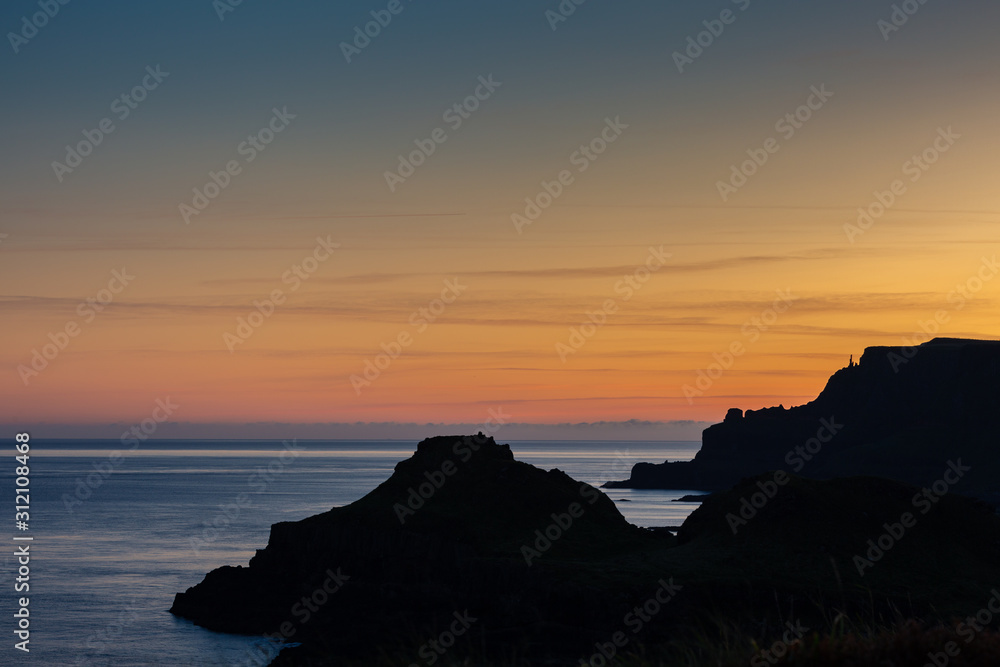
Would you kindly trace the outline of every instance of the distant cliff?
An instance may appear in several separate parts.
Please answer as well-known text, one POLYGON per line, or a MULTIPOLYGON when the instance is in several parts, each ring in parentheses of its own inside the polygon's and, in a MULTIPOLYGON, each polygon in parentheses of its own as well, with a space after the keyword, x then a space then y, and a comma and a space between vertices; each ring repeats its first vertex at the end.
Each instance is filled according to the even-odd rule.
POLYGON ((744 477, 779 469, 816 479, 861 475, 879 476, 915 484, 928 484, 939 477, 946 462, 963 456, 963 464, 974 468, 961 489, 987 497, 1000 491, 1000 437, 996 434, 1000 413, 1000 342, 939 338, 915 347, 868 347, 860 361, 836 372, 815 401, 787 409, 781 407, 752 411, 730 410, 723 422, 705 429, 701 449, 692 462, 640 463, 634 466, 627 481, 606 483, 608 488, 649 488, 715 490, 729 488, 744 477))

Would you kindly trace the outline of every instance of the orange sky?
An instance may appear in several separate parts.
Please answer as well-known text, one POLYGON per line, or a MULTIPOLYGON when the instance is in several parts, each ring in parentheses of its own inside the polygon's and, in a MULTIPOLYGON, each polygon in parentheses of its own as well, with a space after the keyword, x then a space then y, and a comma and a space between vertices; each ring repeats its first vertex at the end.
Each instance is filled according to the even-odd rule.
MULTIPOLYGON (((111 43, 103 79, 74 61, 56 72, 40 44, 9 73, 10 84, 46 111, 24 104, 4 111, 6 124, 22 128, 4 156, 0 250, 0 403, 6 424, 133 422, 148 416, 156 399, 168 396, 181 405, 175 419, 192 422, 481 422, 498 405, 520 422, 721 420, 727 408, 801 404, 818 394, 830 374, 871 345, 901 344, 939 313, 942 336, 1000 337, 999 284, 989 262, 997 253, 998 72, 987 4, 960 11, 928 5, 906 30, 884 41, 874 24, 884 8, 847 2, 850 8, 755 8, 686 73, 678 74, 669 55, 704 18, 697 8, 645 17, 596 6, 553 34, 538 12, 500 7, 477 47, 458 60, 441 46, 416 48, 405 25, 354 63, 316 64, 331 42, 308 19, 295 22, 308 34, 276 33, 276 44, 297 43, 303 52, 244 53, 246 70, 261 72, 252 84, 231 82, 216 55, 241 47, 237 33, 199 25, 219 41, 185 52, 111 43), (159 58, 174 74, 71 175, 57 183, 50 164, 99 119, 109 101, 159 58), (231 159, 243 160, 237 146, 286 106, 297 117, 188 225, 178 208, 231 159), (448 139, 393 192, 384 176, 437 127, 447 128, 448 139), (474 92, 491 72, 502 83, 457 130, 448 127, 441 112, 474 92), (245 341, 227 348, 227 336, 277 289, 283 301, 245 341), (610 299, 615 310, 574 353, 557 347, 610 299), (719 183, 769 144, 773 149, 746 182, 722 199, 719 183), (88 305, 122 268, 136 277, 88 322, 88 305), (529 226, 511 220, 561 177, 560 194, 529 226), (888 191, 896 200, 861 233, 844 229, 888 191), (640 287, 621 287, 649 259, 651 247, 670 255, 640 287), (361 384, 365 367, 401 337, 408 342, 395 360, 361 384), (75 324, 80 332, 42 368, 34 354, 75 324), (421 313, 455 280, 465 288, 424 327, 421 313), (710 385, 698 376, 736 343, 744 350, 710 385), (595 159, 581 158, 580 147, 600 137, 611 143, 595 159), (783 313, 768 313, 779 292, 795 296, 783 313), (790 133, 780 120, 796 111, 809 117, 790 133), (307 279, 294 278, 295 266, 320 255, 307 279), (39 88, 42 79, 66 98, 63 107, 39 88), (952 294, 960 284, 971 290, 963 304, 952 294), (512 51, 507 28, 518 33, 520 48, 512 51), (328 257, 316 239, 339 245, 328 257)), ((280 10, 245 8, 242 20, 270 24, 280 10)))
MULTIPOLYGON (((21 289, 41 292, 32 298, 7 297, 7 307, 19 311, 18 327, 5 330, 3 391, 8 413, 22 420, 87 422, 143 416, 155 398, 169 395, 182 405, 184 421, 477 421, 494 404, 526 422, 622 420, 717 420, 727 408, 801 403, 816 395, 830 373, 871 344, 898 344, 941 310, 949 312, 942 335, 991 337, 997 329, 997 280, 973 292, 983 256, 994 257, 993 246, 979 241, 991 228, 990 215, 903 213, 885 218, 851 246, 844 238, 845 211, 604 208, 570 205, 552 210, 530 240, 516 236, 496 215, 496 229, 479 248, 460 240, 446 251, 432 247, 433 239, 397 239, 387 244, 336 232, 329 236, 341 245, 295 292, 281 275, 310 255, 316 237, 302 229, 300 247, 280 251, 120 249, 87 252, 24 251, 4 267, 21 289), (80 317, 79 304, 105 287, 114 267, 136 277, 91 323, 80 317), (37 377, 16 371, 71 321, 82 330, 37 377), (224 334, 239 334, 236 324, 277 289, 286 300, 245 341, 228 350, 224 334), (364 377, 365 365, 398 340, 410 341, 387 367, 354 389, 350 376, 364 377), (672 255, 644 284, 623 281, 649 258, 647 243, 672 255), (48 277, 49 285, 32 283, 30 266, 42 262, 80 265, 72 278, 48 277), (588 311, 606 322, 562 361, 556 344, 575 345, 571 329, 586 324, 588 311), (745 351, 709 387, 698 376, 736 343, 745 351), (766 242, 748 243, 740 238, 753 219, 774 229, 766 242), (657 238, 655 227, 677 217, 688 221, 683 231, 657 238), (592 228, 572 244, 559 245, 560 234, 573 225, 592 228), (461 288, 451 304, 434 304, 449 280, 461 288), (959 310, 952 290, 966 284, 970 300, 959 310), (614 227, 628 220, 601 244, 600 225, 614 227), (704 390, 689 403, 682 388, 687 385, 704 390), (811 235, 788 230, 805 219, 811 235), (903 233, 919 241, 885 244, 903 233)), ((465 214, 441 221, 456 230, 473 221, 465 214)))

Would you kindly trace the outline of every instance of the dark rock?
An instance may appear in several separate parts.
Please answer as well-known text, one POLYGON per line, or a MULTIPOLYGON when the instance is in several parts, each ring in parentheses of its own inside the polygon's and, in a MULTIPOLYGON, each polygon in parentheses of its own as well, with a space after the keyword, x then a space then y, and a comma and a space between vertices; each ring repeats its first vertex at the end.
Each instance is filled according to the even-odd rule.
POLYGON ((745 412, 741 420, 732 409, 724 421, 703 431, 702 447, 692 462, 636 463, 627 481, 606 483, 607 488, 643 488, 717 490, 731 487, 743 477, 781 468, 816 479, 856 475, 874 475, 922 485, 938 479, 948 460, 960 457, 974 468, 961 487, 966 493, 983 494, 1000 492, 1000 456, 997 449, 996 420, 1000 412, 1000 342, 939 338, 914 348, 869 347, 859 362, 835 372, 815 401, 785 410, 782 406, 745 412))
MULTIPOLYGON (((465 636, 465 642, 503 645, 503 638, 513 634, 526 645, 543 644, 554 652, 581 645, 582 628, 617 622, 593 600, 595 593, 584 583, 592 576, 579 573, 620 554, 662 545, 664 538, 627 523, 608 496, 558 470, 545 471, 515 460, 509 448, 481 435, 431 438, 420 442, 413 457, 399 463, 389 479, 356 503, 296 522, 274 524, 267 547, 257 552, 247 567, 223 567, 209 573, 201 583, 176 596, 171 612, 212 630, 251 634, 278 633, 286 622, 295 633, 289 638, 340 656, 370 657, 373 647, 388 650, 416 647, 447 629, 454 613, 467 611, 478 620, 465 636), (350 577, 304 624, 294 606, 320 589, 332 571, 350 577), (554 567, 563 575, 550 577, 554 567)), ((418 659, 413 653, 405 665, 418 659)))
POLYGON ((708 498, 710 494, 698 494, 700 495, 689 494, 672 500, 672 502, 702 503, 708 498))
POLYGON ((257 552, 247 567, 223 567, 209 573, 201 583, 176 596, 171 612, 214 630, 250 634, 277 633, 300 645, 283 650, 272 665, 405 665, 427 663, 419 648, 438 637, 462 616, 476 619, 448 650, 446 664, 576 665, 619 632, 633 632, 630 621, 667 582, 680 590, 627 639, 631 657, 669 649, 681 633, 697 632, 724 612, 725 624, 785 623, 779 599, 808 623, 822 623, 828 604, 857 613, 906 607, 910 614, 960 614, 976 608, 1000 576, 1000 519, 989 505, 946 493, 861 576, 854 558, 905 512, 918 513, 914 501, 921 489, 884 479, 856 478, 822 482, 792 476, 735 532, 730 517, 742 510, 742 501, 776 479, 773 473, 740 481, 734 489, 699 498, 704 502, 681 527, 638 528, 627 523, 607 496, 557 470, 545 471, 514 460, 510 449, 480 435, 428 439, 420 443, 413 457, 399 463, 389 479, 359 501, 301 521, 274 524, 267 547, 257 552), (401 511, 413 497, 422 501, 413 513, 401 511))

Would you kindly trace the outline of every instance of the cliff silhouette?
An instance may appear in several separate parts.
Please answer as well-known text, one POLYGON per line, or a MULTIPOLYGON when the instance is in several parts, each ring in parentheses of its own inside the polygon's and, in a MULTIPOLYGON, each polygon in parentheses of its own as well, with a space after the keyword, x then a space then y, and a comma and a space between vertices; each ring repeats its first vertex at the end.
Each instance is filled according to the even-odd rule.
POLYGON ((867 347, 860 361, 833 373, 819 397, 807 404, 791 408, 775 407, 759 410, 730 409, 724 421, 703 431, 702 448, 691 462, 636 463, 628 480, 604 484, 609 488, 685 489, 715 491, 731 487, 745 477, 773 470, 784 470, 816 480, 867 474, 923 486, 938 478, 946 461, 960 458, 973 469, 962 482, 961 491, 992 500, 1000 499, 1000 461, 996 431, 1000 408, 1000 342, 939 338, 915 347, 867 347))
POLYGON ((247 567, 223 567, 209 573, 203 582, 176 596, 171 612, 215 631, 272 635, 289 622, 287 640, 306 641, 321 653, 367 661, 375 648, 413 647, 405 665, 416 661, 415 649, 449 627, 456 613, 480 619, 459 638, 459 644, 486 642, 498 648, 515 636, 520 644, 558 653, 578 644, 579 628, 615 622, 592 604, 586 582, 609 559, 655 547, 673 539, 629 524, 606 495, 558 470, 545 471, 515 460, 509 447, 482 436, 443 436, 423 440, 412 457, 397 464, 392 477, 358 501, 300 521, 274 524, 266 548, 257 552, 247 567), (332 573, 350 578, 303 624, 293 608, 323 586, 332 573), (553 566, 562 573, 560 579, 550 577, 553 566))
MULTIPOLYGON (((810 628, 823 628, 838 614, 878 618, 897 610, 929 624, 976 609, 1000 575, 1000 518, 987 504, 946 492, 924 517, 916 506, 919 487, 868 476, 819 482, 788 474, 778 485, 774 473, 744 479, 731 490, 711 495, 682 525, 677 536, 628 524, 607 495, 556 470, 545 471, 515 460, 510 448, 481 435, 430 438, 419 443, 412 457, 398 463, 391 477, 359 501, 300 521, 274 524, 267 545, 244 567, 225 566, 209 572, 201 583, 176 596, 170 612, 211 630, 266 635, 297 644, 280 651, 269 646, 246 664, 299 665, 469 665, 610 664, 746 664, 758 650, 755 643, 781 636, 790 615, 810 628), (889 544, 879 536, 899 524, 908 511, 920 518, 889 544), (769 498, 749 513, 743 501, 763 491, 769 498), (885 553, 872 552, 868 540, 880 540, 885 553), (858 557, 870 558, 870 565, 858 566, 858 557), (734 644, 731 632, 746 633, 734 644)), ((997 646, 996 637, 978 640, 977 647, 997 646)))

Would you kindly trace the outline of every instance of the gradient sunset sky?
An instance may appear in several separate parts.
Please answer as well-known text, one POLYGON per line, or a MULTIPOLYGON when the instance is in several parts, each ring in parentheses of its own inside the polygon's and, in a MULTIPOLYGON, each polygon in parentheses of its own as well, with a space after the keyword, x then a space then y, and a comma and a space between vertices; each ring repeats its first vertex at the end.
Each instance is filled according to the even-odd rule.
POLYGON ((342 45, 390 2, 244 2, 226 12, 210 0, 70 2, 28 39, 13 38, 40 9, 37 1, 15 0, 0 8, 3 150, 0 166, 1 421, 16 429, 138 423, 166 396, 181 406, 170 419, 198 424, 266 422, 482 422, 498 407, 515 422, 543 424, 638 420, 661 423, 665 439, 681 433, 666 421, 718 422, 727 410, 811 401, 831 374, 869 346, 902 344, 938 315, 941 336, 1000 337, 996 258, 1000 211, 1000 58, 996 38, 1000 4, 988 0, 928 1, 894 30, 892 2, 634 1, 588 0, 562 22, 558 2, 401 0, 401 12, 347 62, 342 45), (439 127, 446 138, 413 174, 390 189, 385 175, 439 127), (241 171, 188 225, 180 209, 232 160, 241 171), (277 289, 285 302, 231 352, 224 337, 277 289), (350 380, 403 333, 412 343, 359 392, 350 380), (556 348, 610 299, 617 308, 564 362, 556 348), (115 127, 70 173, 53 168, 106 117, 115 127), (512 222, 565 169, 573 179, 530 226, 512 222), (294 117, 250 163, 239 145, 271 123, 276 110, 294 117), (340 246, 296 289, 286 273, 314 252, 318 237, 340 246), (500 83, 456 129, 443 114, 481 88, 480 77, 500 83), (134 279, 88 322, 86 304, 123 268, 134 279), (124 119, 114 102, 158 69, 167 74, 124 119), (689 398, 684 393, 736 342, 745 350, 724 373, 689 398), (768 160, 724 199, 718 183, 762 149, 768 160), (71 322, 80 330, 37 374, 25 374, 33 360, 71 322), (860 234, 848 228, 898 180, 895 201, 860 234), (419 315, 455 280, 465 289, 424 329, 419 315), (621 287, 659 248, 670 257, 639 288, 621 287), (722 29, 681 71, 676 58, 701 31, 722 29), (573 154, 603 134, 616 137, 594 161, 573 154), (795 298, 775 319, 767 312, 781 292, 795 298), (811 100, 807 121, 778 123, 811 100), (926 151, 933 164, 911 162, 926 151))

